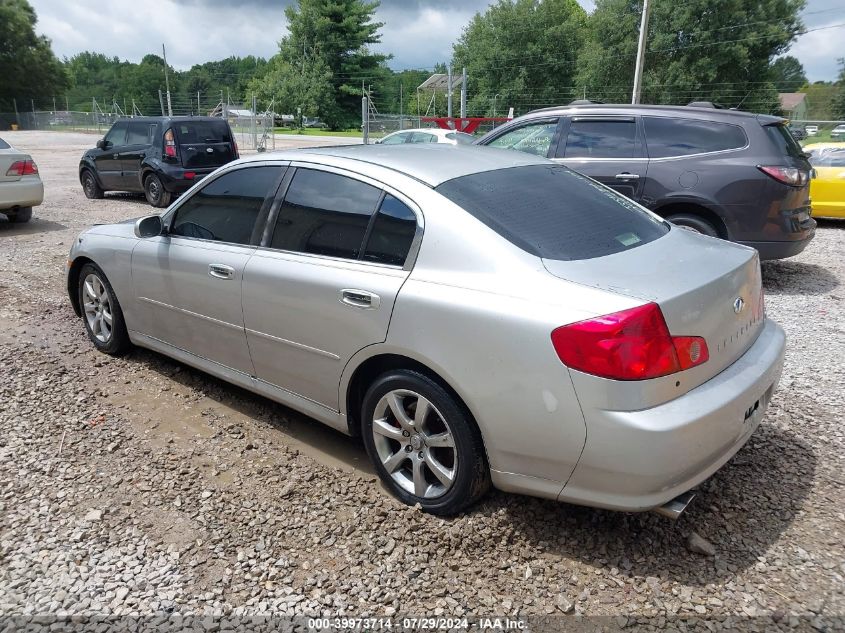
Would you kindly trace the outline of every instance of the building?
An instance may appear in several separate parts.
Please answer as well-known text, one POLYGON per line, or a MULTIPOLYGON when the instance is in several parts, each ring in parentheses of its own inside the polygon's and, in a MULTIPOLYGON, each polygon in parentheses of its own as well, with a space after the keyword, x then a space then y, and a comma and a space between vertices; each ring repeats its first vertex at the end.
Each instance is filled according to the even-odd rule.
POLYGON ((780 106, 785 116, 791 120, 807 120, 808 108, 808 102, 806 93, 779 93, 780 106))

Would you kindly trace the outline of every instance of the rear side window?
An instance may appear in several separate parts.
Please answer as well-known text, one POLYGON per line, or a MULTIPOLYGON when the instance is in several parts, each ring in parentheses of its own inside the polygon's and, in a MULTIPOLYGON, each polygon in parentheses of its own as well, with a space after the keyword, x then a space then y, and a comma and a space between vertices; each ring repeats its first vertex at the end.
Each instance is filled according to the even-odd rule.
POLYGON ((416 217, 412 210, 402 202, 390 194, 386 194, 376 215, 362 258, 366 261, 402 266, 409 252, 416 230, 416 217))
POLYGON ((11 147, 2 139, 0 139, 0 149, 8 149, 11 147))
POLYGON ((653 117, 643 117, 649 156, 653 158, 673 157, 742 148, 747 144, 747 138, 742 128, 734 125, 700 120, 675 118, 653 117))
POLYGON ((567 158, 631 158, 640 156, 639 145, 637 141, 635 120, 603 120, 573 119, 570 126, 565 145, 565 151, 563 143, 558 149, 558 157, 563 156, 567 158))
POLYGON ((153 137, 153 132, 156 128, 155 124, 133 122, 129 124, 127 139, 127 145, 142 145, 151 144, 153 137))
POLYGON ((278 215, 270 247, 289 251, 353 259, 358 259, 368 225, 381 196, 381 190, 351 178, 332 173, 300 168, 296 171, 278 215))
POLYGON ((172 127, 177 130, 181 144, 200 143, 227 142, 231 140, 228 126, 226 122, 222 120, 202 120, 200 121, 174 121, 172 127))
POLYGON ((441 184, 436 190, 518 247, 535 256, 556 260, 580 260, 604 256, 631 249, 658 239, 668 231, 668 227, 629 200, 585 177, 560 165, 532 165, 467 175, 441 184))
POLYGON ((178 209, 170 230, 172 234, 188 237, 246 245, 250 243, 259 213, 267 197, 275 194, 282 174, 282 167, 272 166, 244 168, 229 172, 211 182, 195 193, 178 209))
POLYGON ((765 125, 764 128, 769 138, 783 154, 796 158, 803 158, 804 154, 803 150, 798 142, 789 131, 785 124, 776 124, 772 125, 765 125))

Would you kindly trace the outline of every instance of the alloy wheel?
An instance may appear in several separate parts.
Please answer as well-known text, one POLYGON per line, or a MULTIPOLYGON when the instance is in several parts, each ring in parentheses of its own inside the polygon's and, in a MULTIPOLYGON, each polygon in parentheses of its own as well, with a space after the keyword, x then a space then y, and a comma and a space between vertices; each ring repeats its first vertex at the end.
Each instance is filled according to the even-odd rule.
POLYGON ((108 343, 112 336, 113 320, 113 314, 110 296, 104 283, 97 274, 91 273, 85 277, 83 288, 83 307, 88 328, 93 336, 102 343, 108 343))
POLYGON ((457 455, 453 433, 445 419, 429 400, 411 390, 397 389, 389 392, 380 399, 374 410, 372 430, 375 447, 382 464, 393 480, 406 491, 420 498, 432 499, 444 495, 452 486, 455 480, 457 465, 457 455))

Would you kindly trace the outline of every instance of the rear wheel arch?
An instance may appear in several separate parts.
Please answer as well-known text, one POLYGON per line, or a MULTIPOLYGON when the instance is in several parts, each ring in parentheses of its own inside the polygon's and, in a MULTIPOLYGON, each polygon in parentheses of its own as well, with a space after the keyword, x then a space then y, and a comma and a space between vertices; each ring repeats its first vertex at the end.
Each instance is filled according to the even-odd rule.
POLYGON ((726 223, 722 216, 711 208, 699 202, 693 201, 674 201, 665 203, 655 208, 654 212, 664 218, 679 214, 695 216, 704 220, 715 228, 720 238, 725 239, 730 239, 730 233, 726 223))

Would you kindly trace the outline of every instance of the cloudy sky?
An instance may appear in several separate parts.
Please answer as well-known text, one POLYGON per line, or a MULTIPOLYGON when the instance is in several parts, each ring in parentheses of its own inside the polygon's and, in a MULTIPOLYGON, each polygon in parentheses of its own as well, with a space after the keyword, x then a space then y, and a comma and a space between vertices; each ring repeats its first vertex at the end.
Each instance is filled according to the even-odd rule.
MULTIPOLYGON (((62 0, 30 0, 39 15, 38 31, 52 38, 54 51, 62 58, 84 50, 91 50, 137 62, 147 53, 157 53, 162 42, 167 44, 168 62, 184 70, 194 64, 235 55, 242 56, 251 54, 268 57, 277 51, 277 42, 284 33, 283 7, 291 0, 111 0, 94 4, 62 0)), ((381 51, 395 55, 390 65, 395 69, 428 68, 449 58, 452 44, 473 14, 489 5, 489 0, 383 0, 376 16, 383 23, 381 51)), ((808 29, 820 29, 804 34, 790 50, 802 62, 811 81, 833 79, 837 71, 836 59, 844 54, 845 27, 819 28, 845 23, 845 0, 808 0, 803 19, 808 29)), ((587 9, 592 10, 593 0, 578 0, 587 9)))

